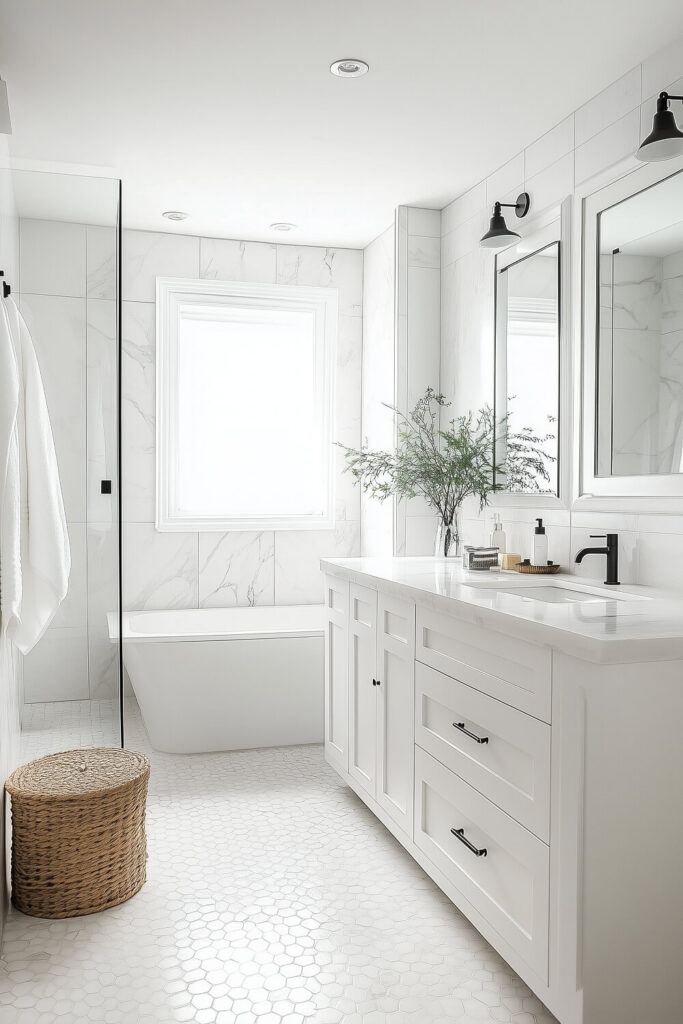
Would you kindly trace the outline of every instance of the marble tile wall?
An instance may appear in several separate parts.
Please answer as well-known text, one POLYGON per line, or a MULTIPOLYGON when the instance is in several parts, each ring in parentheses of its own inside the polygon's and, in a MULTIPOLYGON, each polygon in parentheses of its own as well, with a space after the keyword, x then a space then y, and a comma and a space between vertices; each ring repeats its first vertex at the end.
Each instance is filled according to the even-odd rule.
MULTIPOLYGON (((642 137, 650 132, 657 94, 662 90, 683 92, 683 39, 676 39, 662 51, 652 55, 514 156, 442 210, 441 245, 441 389, 452 398, 457 412, 475 409, 493 398, 493 338, 494 266, 492 252, 479 248, 479 237, 486 231, 493 201, 510 201, 524 188, 531 193, 532 211, 527 220, 514 225, 523 234, 533 229, 534 217, 552 208, 593 177, 601 186, 638 166, 634 153, 642 137)), ((550 555, 579 573, 600 579, 603 568, 600 559, 587 559, 578 567, 571 559, 591 533, 612 529, 620 533, 622 580, 683 589, 679 556, 683 551, 683 523, 678 516, 629 516, 598 511, 573 513, 568 510, 544 508, 541 504, 533 508, 501 509, 508 536, 508 547, 529 555, 534 517, 542 514, 548 524, 550 555)), ((466 540, 488 541, 495 503, 481 514, 474 505, 466 508, 466 540)), ((681 359, 683 335, 672 329, 669 339, 671 367, 677 375, 681 359)), ((671 413, 678 424, 677 405, 671 413)))
MULTIPOLYGON (((440 211, 402 206, 397 209, 394 223, 365 249, 364 271, 363 403, 362 414, 363 438, 371 447, 392 448, 395 440, 395 420, 383 403, 391 405, 408 414, 428 386, 439 388, 440 354, 440 211)), ((420 500, 380 503, 364 495, 361 499, 361 546, 364 555, 423 555, 433 553, 435 521, 428 506, 420 500)))
POLYGON ((30 329, 38 357, 52 423, 70 537, 72 565, 68 595, 42 640, 24 660, 25 701, 29 702, 114 697, 117 685, 117 654, 108 639, 106 613, 117 607, 118 539, 116 525, 117 428, 116 423, 116 241, 115 228, 22 218, 19 223, 19 247, 20 307, 30 329), (111 479, 114 483, 112 496, 100 494, 100 480, 111 479))
POLYGON ((358 447, 361 436, 361 369, 363 322, 363 251, 209 238, 166 233, 124 231, 122 253, 122 455, 123 461, 122 494, 124 533, 123 562, 124 606, 130 610, 265 604, 316 603, 323 600, 319 557, 360 554, 360 495, 348 474, 343 474, 343 453, 336 449, 336 528, 332 530, 205 533, 160 533, 155 528, 155 279, 161 276, 336 287, 339 291, 339 323, 336 380, 335 441, 358 447))
MULTIPOLYGON (((20 710, 22 702, 22 672, 21 659, 15 648, 0 637, 0 779, 4 781, 19 761, 20 739, 20 710)), ((15 283, 18 279, 19 245, 19 222, 16 212, 11 171, 9 167, 8 137, 0 133, 0 266, 10 283, 15 283)), ((4 788, 0 800, 0 945, 8 903, 6 867, 9 862, 5 824, 6 820, 4 788)))

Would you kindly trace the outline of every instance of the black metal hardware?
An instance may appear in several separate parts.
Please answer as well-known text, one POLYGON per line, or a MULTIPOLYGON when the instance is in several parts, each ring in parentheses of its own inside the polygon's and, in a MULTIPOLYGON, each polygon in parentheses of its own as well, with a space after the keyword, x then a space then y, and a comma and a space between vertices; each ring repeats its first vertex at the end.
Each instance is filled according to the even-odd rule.
POLYGON ((477 857, 487 856, 487 849, 483 848, 479 849, 466 838, 464 834, 464 829, 459 829, 451 828, 451 833, 458 839, 477 857))
MULTIPOLYGON (((11 294, 11 288, 9 284, 3 281, 2 283, 3 287, 3 297, 6 298, 11 294)), ((0 277, 4 277, 4 271, 0 271, 0 277)))
POLYGON ((453 722, 453 727, 457 729, 479 744, 488 744, 490 738, 486 737, 482 737, 478 736, 466 728, 464 722, 453 722))
POLYGON ((605 535, 590 535, 592 539, 606 538, 606 546, 602 547, 588 547, 583 549, 578 552, 575 559, 576 563, 580 563, 586 554, 605 554, 607 557, 607 568, 605 584, 611 586, 615 586, 620 585, 618 578, 618 534, 614 533, 609 533, 605 535))
POLYGON ((112 494, 112 484, 111 480, 101 480, 101 494, 105 495, 106 494, 112 494))
POLYGON ((372 685, 374 686, 378 686, 380 685, 380 681, 373 678, 372 681, 372 685))

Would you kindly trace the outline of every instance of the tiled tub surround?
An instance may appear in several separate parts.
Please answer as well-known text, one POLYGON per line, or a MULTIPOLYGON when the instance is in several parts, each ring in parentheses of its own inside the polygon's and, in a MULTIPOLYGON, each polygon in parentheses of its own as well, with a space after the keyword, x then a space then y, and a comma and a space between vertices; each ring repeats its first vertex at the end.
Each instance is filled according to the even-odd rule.
MULTIPOLYGON (((441 389, 452 398, 457 412, 478 408, 493 397, 494 349, 494 255, 479 246, 479 239, 486 229, 494 200, 511 202, 523 188, 530 192, 532 205, 530 215, 523 221, 515 221, 513 227, 523 235, 534 229, 534 219, 595 178, 597 188, 639 166, 633 155, 641 139, 650 132, 657 92, 665 89, 673 93, 683 93, 683 38, 641 63, 442 210, 441 294, 441 389)), ((509 549, 529 556, 534 517, 542 515, 548 524, 550 556, 581 575, 602 579, 603 567, 600 558, 587 558, 579 567, 572 564, 576 552, 588 543, 589 534, 615 530, 620 533, 620 572, 622 581, 671 588, 683 588, 683 519, 673 515, 629 515, 595 511, 572 512, 544 507, 542 500, 534 507, 501 509, 509 549)), ((474 504, 466 508, 465 541, 476 543, 488 542, 494 505, 481 516, 474 504)), ((680 332, 677 327, 666 337, 666 361, 672 361, 678 374, 680 332)))
POLYGON ((468 573, 448 558, 323 560, 328 621, 326 660, 325 758, 564 1024, 635 1024, 682 1019, 683 997, 678 981, 683 928, 678 898, 683 837, 679 808, 683 752, 679 736, 683 660, 683 601, 640 588, 585 587, 570 576, 544 581, 512 573, 468 573), (655 865, 647 857, 649 838, 654 840, 655 865))
MULTIPOLYGON (((335 287, 339 290, 339 325, 336 376, 336 416, 333 440, 358 447, 361 437, 361 375, 363 279, 363 252, 356 250, 287 245, 124 230, 122 249, 122 456, 123 464, 122 493, 124 532, 123 563, 124 605, 127 610, 208 607, 259 604, 300 604, 321 602, 322 594, 318 564, 321 555, 357 555, 360 551, 360 495, 349 474, 343 474, 343 453, 336 448, 336 526, 333 530, 206 533, 162 533, 155 529, 155 283, 157 276, 335 287)), ((258 382, 254 382, 254 409, 258 416, 258 382)))
MULTIPOLYGON (((125 714, 129 747, 146 752, 152 761, 148 810, 148 881, 139 894, 127 903, 97 915, 61 921, 39 921, 11 911, 0 970, 0 1019, 15 1024, 176 1024, 474 1024, 556 1024, 538 1000, 323 761, 321 748, 313 746, 185 757, 152 752, 133 704, 125 714)), ((71 741, 67 715, 77 702, 59 706, 55 736, 71 741)), ((77 712, 74 717, 79 736, 84 727, 77 712)))
POLYGON ((54 436, 67 518, 72 560, 68 594, 43 638, 24 660, 25 700, 34 701, 114 697, 117 685, 117 654, 108 640, 106 614, 117 605, 118 544, 115 495, 100 494, 101 479, 116 479, 117 440, 116 417, 116 245, 115 228, 22 218, 19 223, 20 263, 20 307, 31 332, 41 370, 54 436))

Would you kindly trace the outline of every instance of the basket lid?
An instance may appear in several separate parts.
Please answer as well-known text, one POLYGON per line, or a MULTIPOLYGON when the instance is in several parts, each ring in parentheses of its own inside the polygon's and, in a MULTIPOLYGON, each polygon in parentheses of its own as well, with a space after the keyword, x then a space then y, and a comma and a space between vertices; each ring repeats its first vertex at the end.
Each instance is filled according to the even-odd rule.
POLYGON ((141 777, 149 771, 149 761, 145 756, 137 752, 115 748, 89 748, 70 750, 45 756, 16 769, 7 780, 5 787, 10 794, 16 793, 24 795, 74 797, 89 793, 116 789, 141 777))

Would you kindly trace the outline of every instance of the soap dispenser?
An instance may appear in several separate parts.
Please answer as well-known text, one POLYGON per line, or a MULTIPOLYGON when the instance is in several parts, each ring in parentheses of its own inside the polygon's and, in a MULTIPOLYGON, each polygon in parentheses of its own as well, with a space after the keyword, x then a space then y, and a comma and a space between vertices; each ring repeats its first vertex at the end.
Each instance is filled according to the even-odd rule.
POLYGON ((497 547, 500 553, 503 554, 506 552, 506 536, 498 513, 494 513, 494 527, 490 539, 490 547, 497 547))
POLYGON ((548 541, 542 518, 536 518, 537 524, 534 531, 533 546, 532 564, 536 566, 545 566, 548 562, 548 541))

